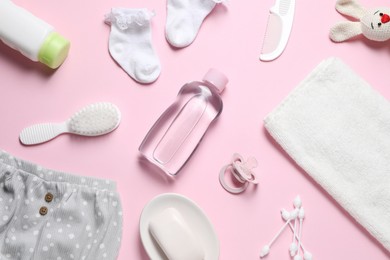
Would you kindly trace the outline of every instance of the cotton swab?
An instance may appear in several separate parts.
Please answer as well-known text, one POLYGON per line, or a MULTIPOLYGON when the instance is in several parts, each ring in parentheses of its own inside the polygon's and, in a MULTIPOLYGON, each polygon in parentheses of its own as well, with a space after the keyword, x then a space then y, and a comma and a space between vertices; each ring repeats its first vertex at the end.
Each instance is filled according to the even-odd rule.
MULTIPOLYGON (((311 253, 305 249, 305 248, 302 242, 301 241, 300 246, 302 249, 304 253, 304 260, 312 260, 313 258, 311 253)), ((291 230, 295 233, 295 230, 291 223, 289 223, 289 226, 291 230)), ((300 241, 299 237, 296 234, 295 237, 298 240, 296 241, 300 241)))
MULTIPOLYGON (((301 241, 301 240, 296 232, 296 227, 290 223, 288 224, 293 233, 294 242, 296 238, 296 240, 297 240, 304 253, 304 260, 312 260, 312 254, 308 251, 305 248, 301 241)), ((283 209, 282 209, 281 213, 284 220, 288 219, 289 218, 285 218, 288 216, 289 212, 283 209)), ((299 207, 297 206, 301 207, 302 203, 300 202, 299 204, 300 197, 299 199, 299 195, 294 202, 294 206, 299 207)), ((303 214, 303 218, 305 213, 300 211, 302 218, 302 214, 303 214)), ((297 252, 298 250, 298 245, 296 250, 297 252)), ((298 218, 299 216, 300 214, 298 214, 298 218)), ((295 220, 296 222, 296 219, 295 220)))
MULTIPOLYGON (((289 249, 291 257, 295 256, 299 248, 295 240, 296 234, 295 232, 297 224, 297 220, 295 218, 294 223, 294 232, 292 242, 289 249)), ((294 200, 294 206, 297 210, 298 209, 302 206, 302 202, 300 196, 298 195, 294 200)))
POLYGON ((299 211, 299 209, 295 209, 291 212, 286 211, 288 210, 282 209, 281 208, 282 218, 286 221, 290 220, 294 220, 298 217, 299 211))
MULTIPOLYGON (((299 217, 299 233, 298 238, 299 236, 298 243, 298 249, 300 248, 302 233, 302 228, 303 220, 305 216, 304 208, 302 206, 299 210, 298 219, 299 217)), ((294 260, 302 260, 302 256, 299 255, 299 253, 298 251, 298 255, 296 255, 294 256, 294 260)))
POLYGON ((263 247, 260 253, 260 258, 262 258, 269 254, 270 250, 270 249, 272 245, 285 229, 291 221, 297 218, 299 212, 296 208, 292 213, 290 213, 282 208, 282 218, 287 221, 285 223, 279 231, 268 244, 263 247))

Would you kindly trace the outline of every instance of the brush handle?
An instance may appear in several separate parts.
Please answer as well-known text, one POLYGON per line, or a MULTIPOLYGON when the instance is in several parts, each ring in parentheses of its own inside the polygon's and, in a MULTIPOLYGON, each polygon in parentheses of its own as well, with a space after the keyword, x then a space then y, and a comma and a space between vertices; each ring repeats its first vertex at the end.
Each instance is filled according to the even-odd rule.
POLYGON ((20 141, 25 145, 31 145, 38 144, 49 141, 50 140, 54 138, 63 133, 65 133, 69 132, 67 122, 62 122, 64 123, 45 123, 33 125, 22 130, 19 137, 20 141))

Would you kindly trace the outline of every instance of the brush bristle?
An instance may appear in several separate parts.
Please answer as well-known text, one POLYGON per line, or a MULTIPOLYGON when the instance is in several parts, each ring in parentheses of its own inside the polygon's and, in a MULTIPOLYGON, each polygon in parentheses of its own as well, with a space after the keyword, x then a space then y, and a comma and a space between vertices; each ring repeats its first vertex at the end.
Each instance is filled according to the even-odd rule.
POLYGON ((71 131, 78 134, 82 135, 91 136, 95 136, 105 134, 110 132, 114 130, 119 124, 121 115, 119 109, 114 105, 110 103, 104 102, 89 105, 85 107, 73 115, 69 123, 71 131))

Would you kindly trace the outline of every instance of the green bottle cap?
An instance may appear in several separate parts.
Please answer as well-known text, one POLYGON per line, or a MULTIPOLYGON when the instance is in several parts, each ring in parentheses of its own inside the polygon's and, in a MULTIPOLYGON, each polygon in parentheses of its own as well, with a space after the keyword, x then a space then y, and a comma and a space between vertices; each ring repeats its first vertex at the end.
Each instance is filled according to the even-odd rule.
POLYGON ((38 56, 38 60, 42 63, 53 69, 57 68, 63 63, 67 56, 69 51, 70 46, 70 42, 62 36, 55 32, 51 32, 46 38, 40 49, 38 56))

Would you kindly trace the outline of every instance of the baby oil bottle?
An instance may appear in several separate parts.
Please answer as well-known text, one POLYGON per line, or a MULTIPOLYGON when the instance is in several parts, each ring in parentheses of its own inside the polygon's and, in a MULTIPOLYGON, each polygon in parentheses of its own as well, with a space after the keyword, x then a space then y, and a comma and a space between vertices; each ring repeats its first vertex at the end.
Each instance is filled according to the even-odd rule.
POLYGON ((220 96, 228 82, 227 76, 215 69, 210 69, 205 75, 202 81, 195 81, 185 84, 180 90, 174 103, 163 113, 150 130, 139 147, 139 150, 142 156, 171 176, 176 175, 189 159, 199 144, 210 125, 219 115, 222 111, 223 105, 222 100, 220 96))

